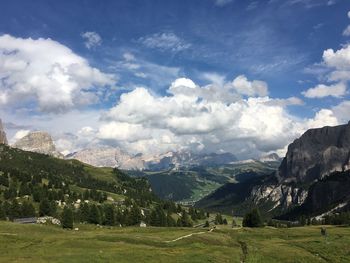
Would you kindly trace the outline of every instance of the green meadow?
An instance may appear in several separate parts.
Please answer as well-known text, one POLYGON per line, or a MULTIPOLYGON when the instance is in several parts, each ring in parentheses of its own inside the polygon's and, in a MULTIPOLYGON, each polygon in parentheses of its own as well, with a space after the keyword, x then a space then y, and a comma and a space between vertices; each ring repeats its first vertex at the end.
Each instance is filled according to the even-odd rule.
POLYGON ((80 230, 64 230, 56 226, 38 225, 23 225, 7 222, 0 222, 0 262, 7 262, 148 262, 241 262, 350 262, 350 227, 341 227, 327 226, 327 236, 322 236, 318 226, 278 229, 269 227, 252 229, 246 228, 231 228, 227 226, 219 226, 211 232, 207 229, 183 228, 144 228, 128 227, 124 228, 112 227, 101 227, 90 225, 76 225, 80 230))

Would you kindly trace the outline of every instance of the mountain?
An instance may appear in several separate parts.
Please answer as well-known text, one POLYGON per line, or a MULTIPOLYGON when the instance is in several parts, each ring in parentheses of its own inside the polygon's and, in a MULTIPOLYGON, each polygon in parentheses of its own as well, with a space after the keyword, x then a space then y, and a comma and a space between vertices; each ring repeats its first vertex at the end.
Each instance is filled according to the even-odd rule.
POLYGON ((280 158, 276 153, 272 153, 270 154, 264 155, 259 158, 258 160, 261 162, 281 162, 282 160, 281 156, 280 158))
POLYGON ((350 122, 349 124, 332 127, 326 127, 308 130, 299 138, 289 145, 286 155, 276 172, 261 177, 260 180, 250 180, 243 185, 239 183, 237 186, 226 185, 218 189, 213 193, 198 202, 196 206, 216 210, 221 210, 230 211, 233 207, 242 215, 249 207, 258 206, 266 213, 286 219, 295 219, 299 216, 304 215, 316 216, 338 207, 346 208, 350 203, 349 171, 350 167, 350 122), (231 196, 237 196, 237 189, 245 188, 248 193, 244 193, 244 199, 231 198, 231 196), (231 188, 233 192, 226 190, 231 188))
POLYGON ((42 131, 35 131, 29 133, 17 141, 13 144, 13 147, 24 150, 25 151, 35 152, 39 153, 46 154, 57 157, 63 157, 63 155, 59 153, 56 149, 54 144, 52 138, 49 133, 42 131))
POLYGON ((149 181, 155 193, 161 198, 181 202, 195 202, 211 193, 221 186, 229 182, 243 182, 253 178, 259 177, 267 173, 271 173, 277 169, 280 162, 260 162, 256 160, 251 160, 247 162, 240 161, 238 162, 232 162, 227 164, 211 166, 204 165, 200 166, 180 167, 177 169, 166 169, 161 171, 147 170, 140 172, 132 172, 128 171, 128 174, 135 176, 145 176, 149 181))
POLYGON ((67 159, 75 159, 87 164, 89 164, 98 167, 116 167, 120 169, 129 170, 141 170, 145 169, 145 163, 141 155, 132 156, 125 152, 117 148, 107 147, 98 147, 96 148, 84 149, 78 152, 73 153, 66 156, 67 159))
POLYGON ((5 131, 4 130, 1 119, 0 120, 0 144, 8 144, 8 143, 5 131))
POLYGON ((228 164, 232 162, 237 161, 237 158, 231 153, 196 153, 189 151, 180 151, 176 152, 170 152, 156 156, 150 159, 146 160, 147 166, 149 170, 156 170, 177 169, 189 167, 200 166, 215 166, 219 165, 228 164))

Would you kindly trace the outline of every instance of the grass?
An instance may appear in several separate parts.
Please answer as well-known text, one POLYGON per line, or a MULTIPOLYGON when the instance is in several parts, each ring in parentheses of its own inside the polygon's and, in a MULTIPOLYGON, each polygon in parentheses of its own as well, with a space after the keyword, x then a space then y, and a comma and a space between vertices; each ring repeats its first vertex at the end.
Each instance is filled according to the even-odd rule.
POLYGON ((0 262, 168 262, 304 262, 350 262, 350 228, 340 227, 327 227, 328 236, 325 238, 320 235, 320 227, 307 227, 284 229, 267 228, 251 229, 242 228, 236 229, 218 227, 214 232, 208 232, 204 229, 182 228, 111 228, 88 225, 77 225, 80 231, 67 231, 55 226, 33 225, 23 225, 7 222, 0 222, 0 262), (187 234, 205 231, 204 234, 192 236, 175 242, 168 243, 164 242, 187 234))

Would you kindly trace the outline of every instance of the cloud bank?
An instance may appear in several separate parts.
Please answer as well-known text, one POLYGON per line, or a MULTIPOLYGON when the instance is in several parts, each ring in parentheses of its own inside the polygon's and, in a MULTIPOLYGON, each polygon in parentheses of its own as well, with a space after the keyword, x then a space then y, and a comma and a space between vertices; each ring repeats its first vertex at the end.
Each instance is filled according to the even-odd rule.
POLYGON ((141 152, 148 154, 154 154, 172 150, 186 149, 196 151, 227 151, 232 152, 242 157, 254 156, 264 152, 283 150, 285 146, 307 129, 327 125, 335 125, 339 123, 331 110, 323 109, 317 112, 313 118, 307 119, 299 119, 289 114, 287 105, 299 105, 303 102, 295 97, 284 99, 274 99, 267 96, 268 88, 266 83, 258 80, 249 80, 242 75, 221 86, 214 84, 201 87, 197 85, 190 79, 181 78, 174 81, 169 87, 167 96, 154 96, 145 88, 140 87, 122 95, 118 103, 102 116, 105 122, 97 131, 96 136, 103 141, 113 142, 134 153, 141 152))
POLYGON ((43 112, 65 112, 73 108, 98 102, 100 93, 102 88, 115 83, 115 76, 106 74, 95 68, 90 66, 87 60, 74 53, 72 50, 56 41, 49 39, 16 38, 9 35, 1 35, 0 40, 0 105, 10 105, 14 108, 27 104, 36 105, 38 109, 43 112))

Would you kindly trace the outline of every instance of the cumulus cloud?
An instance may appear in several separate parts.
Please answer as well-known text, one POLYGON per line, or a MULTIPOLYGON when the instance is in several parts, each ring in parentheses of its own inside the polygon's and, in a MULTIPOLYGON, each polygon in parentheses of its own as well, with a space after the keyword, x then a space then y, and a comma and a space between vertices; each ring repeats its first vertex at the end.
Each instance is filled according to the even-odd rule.
POLYGON ((260 96, 264 96, 268 95, 268 88, 267 83, 263 81, 255 80, 251 82, 243 75, 240 75, 233 80, 232 84, 234 89, 240 94, 246 95, 249 96, 256 96, 256 95, 260 96))
MULTIPOLYGON (((350 79, 350 45, 346 45, 338 50, 328 49, 323 52, 323 61, 311 68, 311 71, 316 70, 315 74, 318 74, 320 79, 331 84, 320 84, 315 87, 301 93, 305 96, 311 98, 321 98, 329 96, 337 97, 339 98, 344 96, 347 92, 347 84, 350 79)), ((308 71, 310 72, 310 68, 308 71)))
POLYGON ((97 90, 115 83, 115 77, 90 66, 88 62, 83 58, 74 53, 71 49, 53 40, 40 38, 38 39, 27 38, 29 39, 18 38, 8 35, 2 35, 0 38, 0 105, 11 105, 15 107, 24 107, 26 102, 37 105, 39 110, 45 112, 64 112, 78 106, 96 103, 99 99, 97 90))
POLYGON ((348 100, 346 100, 337 105, 332 108, 332 112, 333 111, 335 116, 336 116, 340 123, 346 123, 350 121, 350 114, 349 116, 350 108, 350 101, 348 100))
POLYGON ((320 84, 313 88, 311 88, 306 91, 302 92, 303 95, 308 98, 322 98, 330 96, 334 97, 339 98, 343 97, 346 93, 346 85, 343 83, 339 83, 332 85, 328 85, 320 84))
POLYGON ((84 45, 85 43, 86 48, 91 49, 101 45, 102 43, 102 39, 98 33, 94 32, 83 32, 85 33, 81 33, 81 37, 85 40, 84 45))
MULTIPOLYGON (((181 78, 174 81, 169 87, 167 96, 156 96, 152 94, 145 88, 140 87, 122 95, 118 103, 103 116, 104 125, 99 128, 98 137, 102 140, 113 141, 131 151, 149 154, 160 153, 166 150, 173 150, 182 149, 214 151, 229 151, 234 152, 242 157, 253 156, 260 153, 284 149, 284 147, 308 128, 312 127, 338 124, 337 120, 332 111, 323 109, 316 113, 314 118, 306 119, 299 119, 289 114, 286 108, 289 105, 299 105, 303 102, 295 97, 284 99, 274 99, 264 96, 242 98, 238 92, 230 82, 224 84, 226 91, 230 91, 232 95, 231 100, 226 100, 222 97, 213 98, 211 88, 219 88, 213 84, 202 87, 198 86, 191 79, 181 78)), ((263 85, 259 82, 257 91, 251 92, 252 88, 249 84, 249 94, 267 94, 267 89, 260 89, 263 85)))
POLYGON ((191 45, 181 38, 175 34, 170 32, 165 32, 161 33, 157 33, 143 37, 142 37, 137 40, 144 45, 149 48, 157 49, 163 51, 168 50, 173 51, 175 52, 184 50, 189 48, 191 45))

